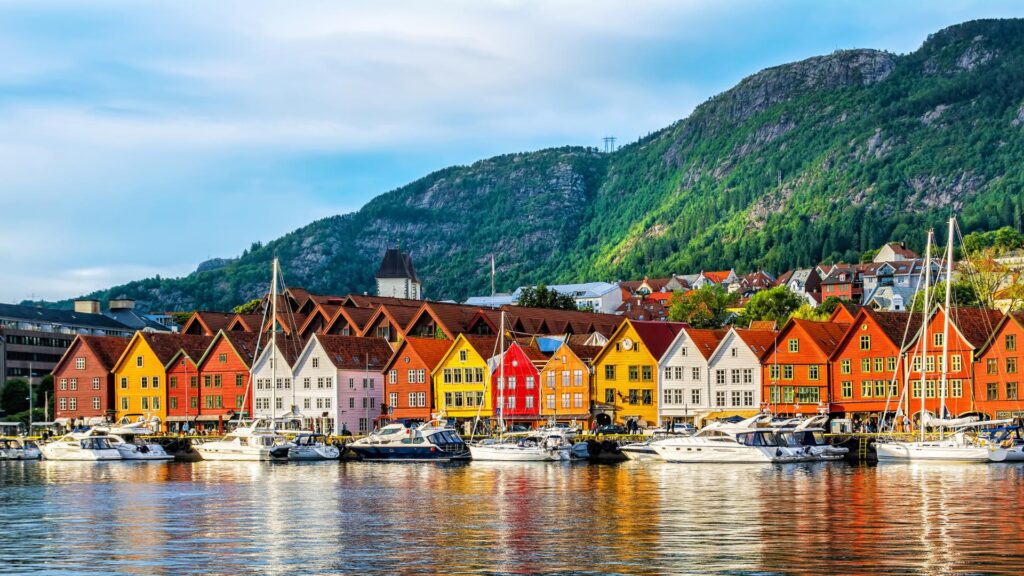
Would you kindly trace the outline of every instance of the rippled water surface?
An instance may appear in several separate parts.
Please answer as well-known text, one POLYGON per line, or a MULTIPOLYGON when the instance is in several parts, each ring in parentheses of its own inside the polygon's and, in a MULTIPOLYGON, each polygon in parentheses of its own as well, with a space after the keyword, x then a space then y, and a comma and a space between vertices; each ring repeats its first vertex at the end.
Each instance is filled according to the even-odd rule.
POLYGON ((676 465, 632 462, 613 466, 525 463, 411 464, 325 463, 301 465, 216 462, 158 464, 38 462, 0 462, 0 573, 143 574, 565 572, 620 573, 1021 573, 1024 569, 1024 517, 1021 510, 1024 467, 992 465, 904 465, 856 467, 839 464, 777 465, 676 465))

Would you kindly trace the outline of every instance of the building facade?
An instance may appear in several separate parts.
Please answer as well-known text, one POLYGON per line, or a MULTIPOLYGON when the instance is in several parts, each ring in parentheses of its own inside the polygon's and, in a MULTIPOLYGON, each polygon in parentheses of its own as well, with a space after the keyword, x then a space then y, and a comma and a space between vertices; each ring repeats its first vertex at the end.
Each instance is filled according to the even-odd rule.
POLYGON ((128 344, 128 339, 111 336, 92 336, 78 335, 53 370, 54 386, 54 421, 63 424, 104 420, 111 419, 116 412, 114 408, 114 391, 112 369, 128 344))

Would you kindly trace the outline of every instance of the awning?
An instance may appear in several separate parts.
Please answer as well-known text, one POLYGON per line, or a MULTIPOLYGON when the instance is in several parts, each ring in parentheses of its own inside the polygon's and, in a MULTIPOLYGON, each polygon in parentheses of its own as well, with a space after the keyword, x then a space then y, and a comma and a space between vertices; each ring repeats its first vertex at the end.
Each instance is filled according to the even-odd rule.
POLYGON ((168 422, 189 422, 194 420, 197 416, 168 416, 166 420, 168 422))
POLYGON ((217 422, 222 420, 226 422, 230 420, 230 417, 225 415, 200 415, 194 418, 195 421, 206 422, 217 422))

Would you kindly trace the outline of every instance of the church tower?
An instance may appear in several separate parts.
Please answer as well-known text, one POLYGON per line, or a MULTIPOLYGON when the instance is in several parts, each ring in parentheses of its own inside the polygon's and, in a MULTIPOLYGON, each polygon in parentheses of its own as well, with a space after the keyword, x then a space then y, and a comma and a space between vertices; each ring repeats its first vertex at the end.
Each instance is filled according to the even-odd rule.
POLYGON ((376 274, 377 296, 418 300, 422 298, 420 282, 416 274, 410 255, 403 252, 398 248, 388 248, 379 269, 376 274))

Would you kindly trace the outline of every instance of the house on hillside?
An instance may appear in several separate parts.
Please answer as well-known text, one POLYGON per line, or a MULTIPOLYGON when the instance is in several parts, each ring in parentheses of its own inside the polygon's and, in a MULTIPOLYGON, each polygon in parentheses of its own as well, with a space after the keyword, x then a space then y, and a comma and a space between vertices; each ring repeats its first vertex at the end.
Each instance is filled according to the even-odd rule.
POLYGON ((410 255, 397 248, 388 248, 375 276, 378 296, 394 297, 415 300, 422 299, 421 285, 417 275, 410 255))

